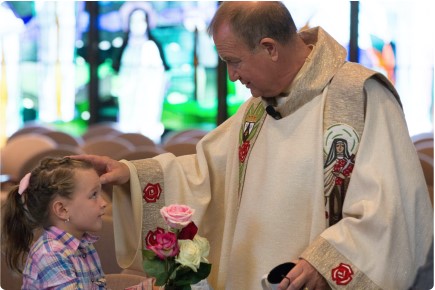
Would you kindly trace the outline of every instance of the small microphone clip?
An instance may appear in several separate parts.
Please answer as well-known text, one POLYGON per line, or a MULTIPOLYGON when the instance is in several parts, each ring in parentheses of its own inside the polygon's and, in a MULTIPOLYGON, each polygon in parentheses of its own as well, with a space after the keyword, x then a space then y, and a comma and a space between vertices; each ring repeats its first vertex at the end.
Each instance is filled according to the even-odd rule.
POLYGON ((266 108, 266 110, 267 114, 274 118, 276 120, 278 120, 282 118, 281 114, 275 110, 273 106, 272 105, 268 105, 266 108))

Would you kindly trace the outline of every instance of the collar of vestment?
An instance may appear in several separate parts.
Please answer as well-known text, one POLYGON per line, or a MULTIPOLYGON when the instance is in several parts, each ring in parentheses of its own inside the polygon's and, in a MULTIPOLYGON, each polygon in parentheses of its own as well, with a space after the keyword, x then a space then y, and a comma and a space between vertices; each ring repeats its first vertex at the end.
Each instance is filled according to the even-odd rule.
MULTIPOLYGON (((342 46, 325 31, 320 27, 309 29, 299 33, 300 36, 307 45, 311 45, 313 48, 302 67, 299 71, 288 89, 288 95, 282 97, 276 98, 277 104, 275 108, 284 117, 288 116, 320 94, 329 83, 340 67, 345 63, 347 54, 345 48, 342 46)), ((263 98, 263 102, 265 106, 270 105, 270 100, 263 98)))

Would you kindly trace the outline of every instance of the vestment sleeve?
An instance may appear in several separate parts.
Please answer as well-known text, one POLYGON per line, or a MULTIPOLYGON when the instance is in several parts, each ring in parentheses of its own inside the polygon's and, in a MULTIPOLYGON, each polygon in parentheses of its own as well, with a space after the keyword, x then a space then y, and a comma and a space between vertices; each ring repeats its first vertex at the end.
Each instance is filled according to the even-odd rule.
POLYGON ((331 287, 347 289, 408 289, 415 277, 418 267, 423 264, 433 238, 433 213, 426 185, 418 158, 408 132, 402 110, 389 91, 374 80, 369 80, 365 87, 367 94, 367 106, 365 126, 351 179, 343 206, 343 220, 328 228, 300 255, 316 268, 327 280, 331 287))
MULTIPOLYGON (((146 248, 147 236, 158 227, 166 228, 159 211, 163 206, 171 204, 185 204, 195 209, 194 220, 203 235, 208 225, 213 223, 204 220, 205 211, 213 212, 209 205, 213 193, 223 193, 226 185, 226 176, 231 173, 226 170, 227 159, 234 160, 233 156, 228 156, 228 151, 236 155, 237 147, 233 150, 227 150, 230 146, 237 146, 238 139, 228 134, 231 118, 204 137, 197 145, 197 154, 187 155, 176 157, 171 153, 167 153, 148 159, 132 161, 122 161, 130 168, 130 183, 114 187, 113 207, 115 238, 115 246, 118 264, 123 268, 127 268, 142 271, 142 249, 146 248)), ((223 195, 216 194, 215 199, 224 199, 223 195)))

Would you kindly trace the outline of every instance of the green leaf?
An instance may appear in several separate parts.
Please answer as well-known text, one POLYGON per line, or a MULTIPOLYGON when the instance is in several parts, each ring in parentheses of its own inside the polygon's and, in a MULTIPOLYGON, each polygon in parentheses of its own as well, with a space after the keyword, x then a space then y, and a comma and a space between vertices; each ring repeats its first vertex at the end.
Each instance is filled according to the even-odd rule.
POLYGON ((145 259, 152 260, 156 258, 156 254, 151 250, 142 250, 144 260, 145 259))
POLYGON ((174 285, 179 286, 190 285, 195 284, 208 277, 210 273, 211 269, 211 264, 205 263, 200 263, 200 266, 197 272, 195 272, 188 267, 182 267, 177 270, 176 277, 174 280, 174 285))
POLYGON ((196 274, 199 279, 199 280, 191 284, 199 283, 198 282, 208 277, 211 271, 211 269, 212 265, 208 263, 200 263, 200 266, 197 273, 196 274))
POLYGON ((161 260, 158 259, 150 260, 145 259, 143 263, 144 270, 148 276, 155 277, 156 279, 156 283, 154 283, 158 286, 162 286, 167 282, 168 278, 168 274, 165 270, 165 262, 161 260))
POLYGON ((174 285, 165 285, 165 290, 191 290, 191 286, 189 285, 176 286, 174 285))
POLYGON ((186 266, 179 266, 176 271, 177 277, 181 277, 191 272, 192 272, 194 271, 190 268, 186 266))

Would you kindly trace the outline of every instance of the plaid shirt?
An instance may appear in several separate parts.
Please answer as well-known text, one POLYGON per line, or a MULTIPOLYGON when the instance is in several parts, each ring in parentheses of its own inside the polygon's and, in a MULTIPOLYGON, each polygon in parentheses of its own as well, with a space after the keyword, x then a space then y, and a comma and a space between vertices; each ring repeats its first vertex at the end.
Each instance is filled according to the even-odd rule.
POLYGON ((70 234, 63 231, 55 227, 51 227, 44 231, 41 237, 33 244, 29 253, 23 273, 23 284, 22 289, 28 290, 35 289, 81 289, 86 290, 101 289, 105 289, 105 279, 98 254, 93 244, 98 238, 89 234, 85 234, 81 241, 70 234))

